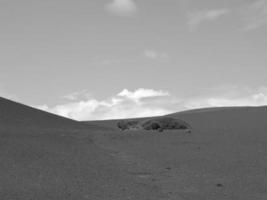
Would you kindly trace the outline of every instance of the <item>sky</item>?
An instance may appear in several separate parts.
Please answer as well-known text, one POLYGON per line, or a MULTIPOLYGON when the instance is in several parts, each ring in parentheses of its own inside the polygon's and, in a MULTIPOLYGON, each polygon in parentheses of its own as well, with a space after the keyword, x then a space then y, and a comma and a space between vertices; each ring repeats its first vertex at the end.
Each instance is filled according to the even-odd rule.
POLYGON ((267 0, 74 0, 0 0, 0 96, 11 99, 50 112, 78 120, 100 120, 105 119, 139 117, 161 115, 184 110, 205 107, 230 106, 256 106, 267 105, 267 0))

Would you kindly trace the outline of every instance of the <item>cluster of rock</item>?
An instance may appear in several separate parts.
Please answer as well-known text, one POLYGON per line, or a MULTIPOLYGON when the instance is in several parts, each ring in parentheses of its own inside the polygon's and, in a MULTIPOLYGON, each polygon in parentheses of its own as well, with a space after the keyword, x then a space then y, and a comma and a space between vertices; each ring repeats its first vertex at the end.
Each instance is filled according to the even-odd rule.
POLYGON ((175 130, 177 129, 182 130, 186 130, 189 132, 191 129, 189 125, 185 122, 181 120, 175 118, 169 117, 159 117, 155 118, 148 119, 140 120, 142 119, 130 120, 122 120, 117 123, 118 128, 124 131, 125 130, 157 130, 161 132, 165 130, 175 130))

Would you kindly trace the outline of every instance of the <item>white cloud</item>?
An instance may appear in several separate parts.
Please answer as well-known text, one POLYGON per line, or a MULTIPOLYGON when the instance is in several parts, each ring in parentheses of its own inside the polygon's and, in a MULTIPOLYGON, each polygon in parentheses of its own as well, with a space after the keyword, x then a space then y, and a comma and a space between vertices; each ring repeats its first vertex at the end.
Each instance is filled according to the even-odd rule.
POLYGON ((158 52, 154 50, 150 49, 148 49, 144 51, 144 56, 150 59, 154 60, 159 59, 163 59, 161 60, 165 59, 165 60, 169 58, 168 54, 163 52, 158 52))
POLYGON ((255 0, 245 6, 245 8, 243 8, 242 17, 244 18, 245 22, 245 24, 243 28, 246 31, 248 31, 260 28, 266 25, 267 25, 267 0, 255 0))
POLYGON ((180 111, 191 109, 210 107, 246 106, 260 106, 267 105, 267 87, 264 87, 256 89, 252 89, 233 87, 228 87, 224 92, 219 88, 219 94, 207 94, 204 96, 194 96, 189 98, 185 97, 181 99, 171 96, 169 92, 158 90, 140 88, 134 91, 124 90, 110 98, 103 100, 99 100, 88 97, 88 99, 82 100, 77 100, 52 107, 49 107, 45 105, 41 106, 36 106, 37 108, 63 116, 78 120, 98 120, 109 119, 132 118, 137 117, 158 116, 180 111))
POLYGON ((105 100, 98 100, 91 98, 86 99, 88 100, 78 100, 49 108, 47 105, 40 106, 36 106, 36 108, 40 109, 63 116, 74 119, 79 120, 95 120, 127 118, 152 116, 161 115, 170 113, 171 111, 164 107, 165 101, 156 101, 157 98, 163 98, 169 95, 169 93, 164 91, 159 91, 151 89, 145 89, 141 88, 134 91, 130 91, 125 89, 113 97, 109 98, 105 100))
POLYGON ((91 94, 86 90, 82 90, 80 91, 71 93, 71 94, 64 95, 63 98, 69 100, 73 100, 71 101, 83 98, 87 98, 91 97, 91 94))
POLYGON ((153 50, 145 50, 144 53, 146 57, 152 59, 156 59, 158 56, 157 52, 156 52, 153 50))
POLYGON ((141 102, 139 101, 145 98, 160 97, 169 96, 169 93, 161 90, 157 91, 152 89, 147 89, 141 88, 132 92, 126 89, 125 89, 117 95, 121 97, 124 97, 133 101, 137 103, 141 102))
POLYGON ((231 91, 231 96, 227 95, 229 92, 225 95, 226 94, 222 94, 218 97, 214 96, 210 96, 206 97, 189 99, 185 104, 185 108, 188 109, 200 108, 209 107, 219 107, 240 106, 262 106, 267 105, 267 88, 263 87, 255 90, 249 89, 239 89, 231 91))
POLYGON ((107 10, 112 13, 119 16, 127 16, 125 17, 133 16, 137 11, 137 6, 134 0, 114 0, 106 6, 107 10))
POLYGON ((213 10, 203 10, 189 13, 188 16, 188 20, 187 24, 188 24, 191 30, 196 30, 199 26, 201 23, 209 21, 208 22, 214 21, 225 15, 229 13, 229 10, 227 9, 215 9, 213 10))

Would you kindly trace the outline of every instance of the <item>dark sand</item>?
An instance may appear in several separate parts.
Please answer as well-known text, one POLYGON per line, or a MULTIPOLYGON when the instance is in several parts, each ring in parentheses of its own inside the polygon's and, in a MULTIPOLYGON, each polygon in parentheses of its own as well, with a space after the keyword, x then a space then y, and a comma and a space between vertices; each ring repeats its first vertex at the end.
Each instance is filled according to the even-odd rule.
POLYGON ((161 133, 157 132, 137 131, 122 132, 116 129, 116 120, 99 122, 81 123, 33 109, 4 99, 0 99, 0 200, 138 200, 250 200, 267 200, 267 107, 251 108, 234 108, 204 109, 174 114, 172 116, 187 121, 193 128, 192 134, 185 131, 165 131, 161 133))

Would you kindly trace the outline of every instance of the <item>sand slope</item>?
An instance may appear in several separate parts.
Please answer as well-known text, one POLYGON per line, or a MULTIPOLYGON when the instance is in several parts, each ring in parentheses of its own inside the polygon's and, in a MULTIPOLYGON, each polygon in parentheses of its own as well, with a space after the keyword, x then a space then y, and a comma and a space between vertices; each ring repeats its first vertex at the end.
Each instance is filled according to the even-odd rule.
POLYGON ((0 99, 0 199, 11 200, 33 200, 81 200, 85 199, 100 200, 124 200, 128 199, 139 200, 205 200, 209 199, 258 200, 267 200, 267 132, 267 111, 266 107, 250 108, 209 109, 172 114, 173 116, 186 121, 194 128, 191 134, 181 131, 147 132, 138 131, 122 132, 115 129, 116 120, 112 121, 82 123, 59 117, 18 104, 4 99, 0 99))
MULTIPOLYGON (((245 200, 256 199, 267 199, 267 192, 266 188, 267 180, 267 107, 249 108, 251 107, 243 107, 241 108, 227 108, 196 110, 188 112, 177 113, 170 115, 188 122, 193 128, 193 132, 189 134, 180 131, 172 131, 160 133, 134 132, 115 132, 103 135, 104 136, 97 135, 95 141, 99 141, 99 145, 112 148, 129 156, 130 155, 136 159, 140 168, 144 168, 142 172, 148 174, 147 181, 151 181, 160 187, 168 199, 188 199, 192 200, 221 199, 245 200)), ((116 121, 106 122, 103 124, 115 127, 116 121)))
MULTIPOLYGON (((30 107, 10 100, 6 99, 0 97, 0 123, 1 127, 13 126, 17 127, 22 126, 22 127, 53 128, 82 128, 84 125, 73 120, 66 118, 62 117, 30 107)), ((87 129, 88 127, 92 130, 104 130, 106 127, 96 125, 92 123, 88 123, 86 127, 87 129)))
POLYGON ((113 155, 113 151, 105 149, 96 145, 92 138, 94 132, 109 132, 107 128, 90 123, 86 124, 64 118, 47 113, 4 99, 0 99, 0 199, 7 200, 27 200, 31 199, 36 200, 73 200, 92 199, 96 200, 109 199, 123 200, 128 199, 156 199, 162 195, 158 187, 150 184, 144 185, 134 175, 127 173, 128 166, 113 155))

